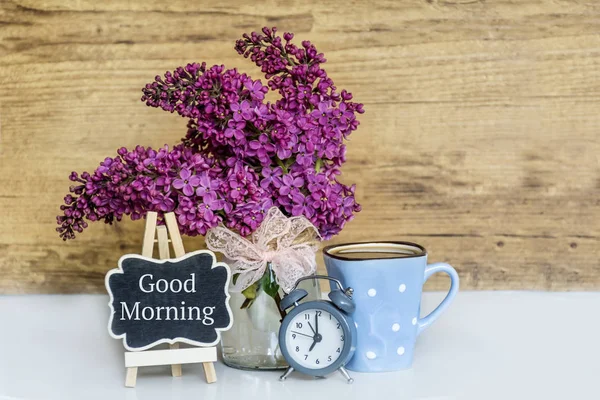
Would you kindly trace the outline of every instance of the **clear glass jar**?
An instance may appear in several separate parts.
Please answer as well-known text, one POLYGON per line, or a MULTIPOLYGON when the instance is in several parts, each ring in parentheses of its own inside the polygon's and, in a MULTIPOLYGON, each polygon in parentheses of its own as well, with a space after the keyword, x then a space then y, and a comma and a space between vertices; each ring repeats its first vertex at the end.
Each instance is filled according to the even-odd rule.
MULTIPOLYGON (((233 324, 231 329, 222 333, 221 347, 223 360, 225 364, 233 368, 259 370, 273 370, 287 368, 287 364, 279 348, 278 339, 279 329, 284 313, 280 312, 276 300, 270 296, 259 286, 253 303, 248 308, 241 308, 247 298, 241 293, 231 293, 230 305, 233 315, 233 324)), ((301 302, 315 300, 321 297, 320 287, 318 281, 307 280, 300 283, 299 287, 307 290, 308 296, 301 302)), ((280 288, 279 293, 279 298, 285 296, 284 292, 280 288)))

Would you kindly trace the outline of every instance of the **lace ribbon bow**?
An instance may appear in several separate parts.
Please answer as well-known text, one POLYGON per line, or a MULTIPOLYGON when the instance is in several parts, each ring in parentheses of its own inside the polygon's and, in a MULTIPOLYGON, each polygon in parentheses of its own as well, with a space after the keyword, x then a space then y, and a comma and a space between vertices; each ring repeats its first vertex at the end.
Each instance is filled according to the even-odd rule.
POLYGON ((292 289, 297 279, 312 274, 316 271, 316 253, 320 236, 317 229, 309 220, 302 216, 288 218, 276 207, 272 207, 267 212, 264 219, 258 229, 247 239, 221 225, 209 230, 206 235, 206 245, 210 250, 221 253, 230 260, 235 261, 230 266, 233 274, 240 274, 232 287, 232 291, 242 291, 260 279, 263 275, 267 266, 267 262, 271 262, 278 283, 286 293, 292 289))

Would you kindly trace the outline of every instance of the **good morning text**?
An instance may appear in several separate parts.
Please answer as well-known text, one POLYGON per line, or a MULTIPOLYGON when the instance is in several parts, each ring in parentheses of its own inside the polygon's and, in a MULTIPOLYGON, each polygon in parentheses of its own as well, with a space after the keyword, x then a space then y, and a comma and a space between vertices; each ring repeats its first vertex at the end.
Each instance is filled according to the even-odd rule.
MULTIPOLYGON (((168 321, 201 321, 204 325, 209 326, 214 324, 214 320, 212 316, 216 307, 210 306, 186 305, 186 301, 181 301, 177 306, 142 306, 140 301, 136 301, 132 305, 122 300, 121 305, 121 316, 120 320, 148 321, 153 320, 159 321, 163 320, 168 321)), ((189 278, 184 280, 178 279, 174 279, 170 280, 162 279, 155 280, 153 274, 146 274, 141 276, 138 282, 139 289, 144 293, 179 293, 183 292, 188 293, 196 293, 196 284, 195 273, 191 273, 189 278)))

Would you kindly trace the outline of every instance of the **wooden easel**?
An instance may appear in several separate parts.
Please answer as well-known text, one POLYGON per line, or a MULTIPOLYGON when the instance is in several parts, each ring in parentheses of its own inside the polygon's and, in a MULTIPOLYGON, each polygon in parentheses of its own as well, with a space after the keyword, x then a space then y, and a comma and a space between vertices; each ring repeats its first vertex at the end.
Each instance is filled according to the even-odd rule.
MULTIPOLYGON (((173 378, 182 376, 181 363, 195 363, 202 362, 207 383, 216 382, 216 374, 213 362, 217 359, 215 347, 180 349, 178 343, 170 344, 170 350, 153 350, 142 352, 125 352, 125 365, 127 369, 125 387, 135 387, 138 367, 142 366, 163 365, 171 364, 171 371, 173 378), (173 362, 181 362, 177 364, 173 362)), ((169 243, 171 243, 176 258, 184 256, 185 251, 175 216, 172 212, 164 215, 166 225, 157 226, 157 212, 147 212, 142 251, 144 257, 153 258, 154 243, 158 243, 159 259, 170 259, 169 243)))

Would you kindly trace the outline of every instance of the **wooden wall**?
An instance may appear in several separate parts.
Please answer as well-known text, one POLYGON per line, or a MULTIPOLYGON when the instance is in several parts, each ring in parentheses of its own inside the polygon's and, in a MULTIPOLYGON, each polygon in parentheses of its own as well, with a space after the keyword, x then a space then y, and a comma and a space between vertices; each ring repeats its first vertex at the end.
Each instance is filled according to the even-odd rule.
MULTIPOLYGON (((174 144, 184 133, 185 120, 140 103, 141 87, 157 74, 193 60, 224 64, 258 76, 257 69, 233 50, 234 41, 242 34, 268 25, 295 32, 297 38, 312 40, 328 59, 328 71, 339 87, 349 89, 367 110, 351 140, 343 181, 358 183, 357 196, 364 209, 335 242, 379 239, 416 241, 430 249, 430 260, 451 262, 460 271, 463 289, 600 290, 600 2, 589 0, 402 0, 210 1, 1 0, 0 9, 0 293, 103 292, 103 276, 124 252, 140 252, 143 223, 127 221, 114 226, 93 225, 75 241, 63 243, 55 233, 55 216, 68 187, 70 170, 90 170, 121 146, 174 144)), ((188 250, 202 247, 201 238, 186 240, 188 250)), ((428 288, 445 288, 447 281, 439 277, 428 288)))

